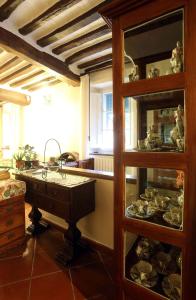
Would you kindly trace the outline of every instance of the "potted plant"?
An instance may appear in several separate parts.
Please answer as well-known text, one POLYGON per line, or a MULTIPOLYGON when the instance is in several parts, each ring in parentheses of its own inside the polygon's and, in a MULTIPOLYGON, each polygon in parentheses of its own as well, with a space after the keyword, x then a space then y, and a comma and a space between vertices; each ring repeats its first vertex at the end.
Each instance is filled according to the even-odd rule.
POLYGON ((16 163, 16 168, 20 170, 24 169, 25 163, 24 159, 23 161, 24 156, 24 152, 23 150, 19 148, 19 151, 14 153, 13 158, 15 159, 16 163))
POLYGON ((39 161, 37 159, 37 154, 34 150, 34 147, 29 145, 28 143, 27 145, 26 145, 22 148, 24 152, 25 167, 28 168, 29 168, 33 167, 38 166, 39 161))

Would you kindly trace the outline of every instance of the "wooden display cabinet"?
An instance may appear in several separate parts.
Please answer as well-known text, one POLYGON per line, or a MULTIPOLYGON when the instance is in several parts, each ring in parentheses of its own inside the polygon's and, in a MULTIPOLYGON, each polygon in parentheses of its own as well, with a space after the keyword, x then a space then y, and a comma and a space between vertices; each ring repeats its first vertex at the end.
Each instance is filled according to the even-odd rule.
MULTIPOLYGON (((137 1, 115 0, 100 11, 102 15, 112 29, 113 37, 113 78, 114 122, 114 165, 115 235, 117 294, 117 300, 128 299, 134 300, 138 299, 143 300, 175 299, 192 300, 196 298, 195 278, 196 262, 196 245, 195 241, 196 225, 196 158, 195 154, 196 148, 196 107, 195 103, 196 95, 196 83, 195 79, 196 61, 195 55, 196 51, 196 0, 143 0, 137 1), (132 173, 134 168, 139 171, 130 174, 136 175, 136 192, 138 197, 145 192, 145 188, 158 182, 165 185, 165 178, 178 181, 177 174, 179 170, 184 176, 183 184, 184 194, 183 217, 183 226, 181 230, 155 222, 150 222, 141 218, 127 217, 126 212, 127 206, 134 200, 130 198, 127 203, 126 182, 126 175, 132 173), (136 252, 137 244, 142 237, 158 241, 163 247, 165 253, 170 253, 171 249, 177 249, 177 253, 182 253, 182 262, 181 269, 173 270, 164 277, 177 273, 180 278, 180 286, 176 286, 177 296, 173 296, 173 292, 164 291, 162 281, 169 280, 160 276, 156 284, 152 287, 136 280, 131 275, 132 268, 137 262, 136 252), (137 144, 137 139, 145 139, 148 126, 148 111, 152 109, 154 119, 163 136, 171 132, 172 120, 168 121, 168 117, 161 118, 160 109, 168 109, 175 110, 180 103, 184 110, 184 137, 185 145, 182 151, 166 148, 161 151, 138 151, 137 144), (135 124, 131 129, 130 133, 134 140, 131 147, 125 147, 125 101, 127 97, 136 101, 136 108, 133 112, 135 124), (154 169, 152 180, 147 180, 148 169, 154 169), (180 62, 172 59, 177 52, 181 54, 180 62), (153 77, 148 74, 153 68, 153 77), (173 51, 179 41, 178 48, 173 51), (168 128, 164 130, 166 122, 168 128), (150 97, 157 94, 159 97, 150 97)), ((164 139, 165 146, 170 142, 169 137, 164 139)), ((152 264, 154 258, 150 257, 148 263, 152 264)), ((170 277, 169 285, 173 284, 170 277)))

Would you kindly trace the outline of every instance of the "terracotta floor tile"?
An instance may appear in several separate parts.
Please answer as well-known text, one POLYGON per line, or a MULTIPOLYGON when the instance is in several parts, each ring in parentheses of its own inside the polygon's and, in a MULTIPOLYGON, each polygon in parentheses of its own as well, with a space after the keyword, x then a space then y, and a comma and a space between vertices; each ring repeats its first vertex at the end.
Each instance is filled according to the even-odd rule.
POLYGON ((96 263, 87 265, 79 268, 71 268, 70 270, 74 287, 74 292, 76 289, 76 295, 78 290, 84 297, 88 298, 92 297, 96 295, 106 295, 107 297, 108 292, 112 287, 113 289, 113 285, 111 280, 105 271, 105 270, 101 262, 100 263, 96 263))
POLYGON ((28 278, 31 274, 32 267, 33 253, 34 242, 33 239, 30 239, 27 244, 27 247, 24 252, 22 256, 16 257, 13 254, 13 258, 6 259, 0 260, 0 285, 6 284, 9 283, 28 278))
POLYGON ((114 282, 115 280, 115 263, 113 257, 109 258, 107 258, 103 260, 102 259, 102 263, 103 263, 105 268, 111 277, 114 282))
POLYGON ((30 299, 28 300, 74 300, 72 288, 71 283, 68 272, 59 272, 45 276, 32 279, 31 286, 30 299))
POLYGON ((56 263, 55 259, 50 257, 45 251, 36 251, 34 260, 33 271, 33 276, 44 274, 52 272, 59 271, 60 269, 59 265, 56 263))
POLYGON ((15 284, 8 285, 0 288, 0 299, 3 300, 26 300, 28 299, 29 287, 29 280, 27 280, 25 281, 19 282, 15 284))
POLYGON ((100 262, 100 258, 97 252, 90 249, 89 250, 83 251, 79 254, 79 256, 74 259, 74 260, 70 265, 71 268, 75 267, 79 267, 84 266, 88 264, 99 262, 100 262))
POLYGON ((43 251, 47 252, 50 257, 55 257, 56 252, 58 252, 64 245, 64 240, 63 233, 51 228, 50 228, 41 234, 36 237, 37 244, 36 247, 36 251, 43 251))

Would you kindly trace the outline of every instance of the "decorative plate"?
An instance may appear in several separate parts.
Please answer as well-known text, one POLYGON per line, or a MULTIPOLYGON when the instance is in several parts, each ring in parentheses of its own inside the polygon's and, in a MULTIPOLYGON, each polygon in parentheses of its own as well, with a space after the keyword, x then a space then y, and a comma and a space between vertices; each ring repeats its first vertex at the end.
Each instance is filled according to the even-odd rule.
POLYGON ((164 277, 163 281, 162 282, 162 286, 164 293, 170 298, 168 299, 175 300, 180 300, 181 298, 181 276, 178 274, 171 274, 168 276, 164 277))
POLYGON ((130 271, 130 275, 133 280, 137 283, 142 285, 148 288, 150 288, 154 287, 157 283, 158 279, 158 275, 156 271, 151 264, 145 261, 141 260, 136 264, 131 267, 130 271), (142 264, 144 264, 151 268, 151 271, 147 274, 146 278, 145 276, 142 276, 142 272, 144 274, 145 273, 141 271, 142 269, 142 264))

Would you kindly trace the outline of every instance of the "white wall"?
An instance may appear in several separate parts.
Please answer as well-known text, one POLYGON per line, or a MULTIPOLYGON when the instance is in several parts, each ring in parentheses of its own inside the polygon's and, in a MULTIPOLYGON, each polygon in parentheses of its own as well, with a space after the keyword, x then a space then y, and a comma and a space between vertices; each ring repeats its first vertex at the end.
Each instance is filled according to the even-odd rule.
MULTIPOLYGON (((31 104, 24 108, 24 133, 23 144, 29 144, 35 147, 36 152, 40 155, 40 159, 43 159, 44 147, 46 141, 50 138, 54 138, 58 140, 61 146, 62 152, 73 151, 79 152, 80 145, 80 141, 79 141, 81 124, 80 113, 80 87, 73 87, 62 83, 53 88, 44 89, 32 95, 31 104)), ((57 145, 53 142, 47 145, 46 157, 59 155, 59 151, 57 145)))

